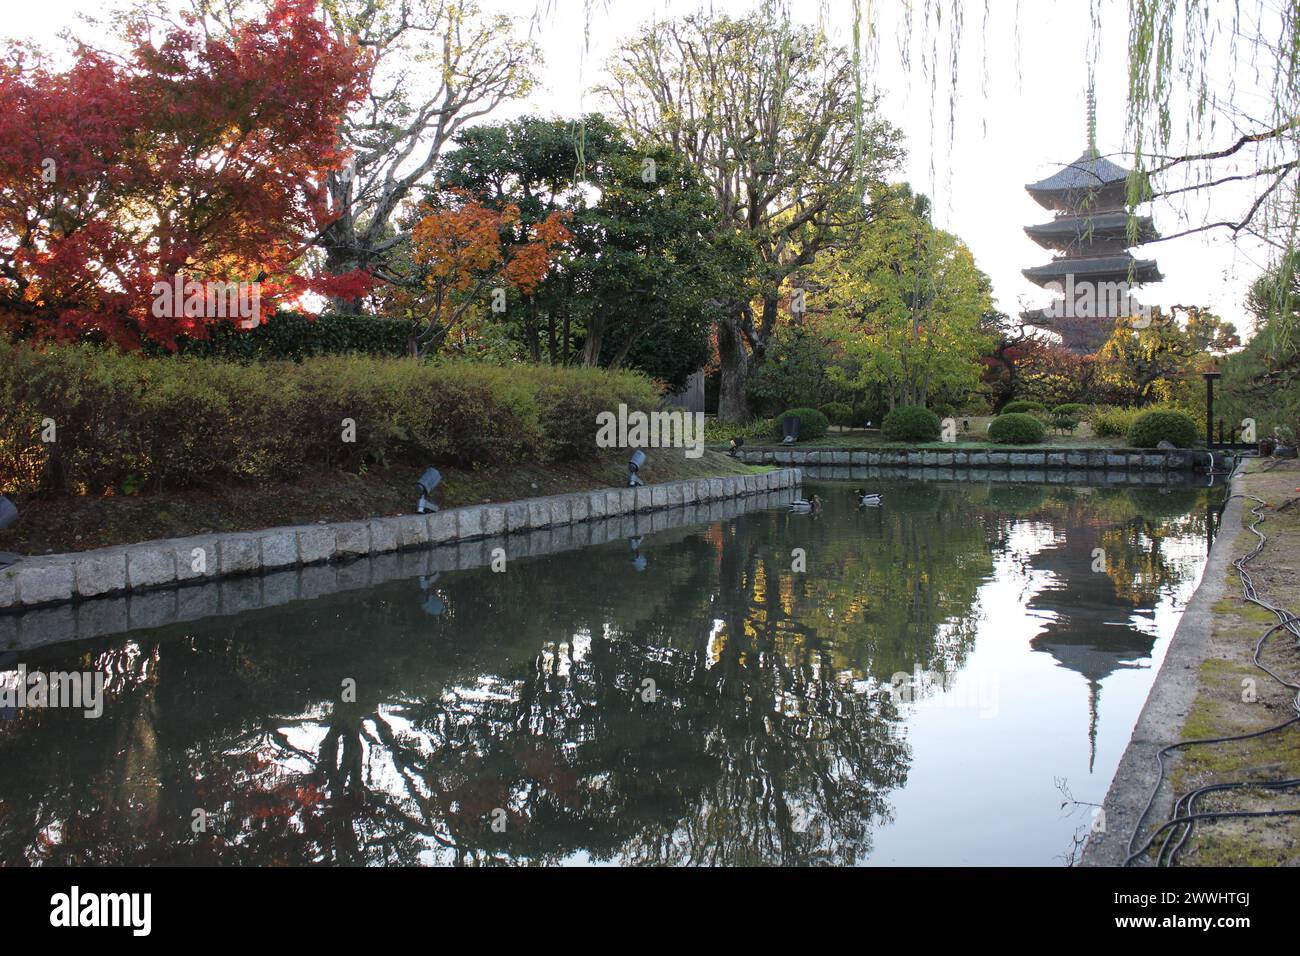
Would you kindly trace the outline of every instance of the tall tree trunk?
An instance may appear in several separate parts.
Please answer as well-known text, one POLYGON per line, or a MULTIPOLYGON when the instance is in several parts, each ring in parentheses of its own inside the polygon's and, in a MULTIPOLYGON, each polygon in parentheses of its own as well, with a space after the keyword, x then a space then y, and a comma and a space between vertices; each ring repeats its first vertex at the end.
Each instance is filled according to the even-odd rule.
POLYGON ((718 415, 720 421, 730 423, 745 423, 751 419, 744 391, 750 367, 749 355, 746 350, 740 328, 740 318, 734 315, 721 318, 717 324, 717 337, 720 365, 720 381, 718 415))
POLYGON ((583 348, 582 364, 587 367, 598 367, 600 363, 600 358, 607 321, 604 313, 597 308, 587 319, 587 326, 586 337, 583 348))
POLYGON ((538 310, 536 299, 530 299, 525 326, 525 337, 532 362, 540 362, 541 356, 541 349, 539 325, 537 316, 538 310))
MULTIPOLYGON (((353 255, 348 254, 345 250, 332 247, 326 250, 325 270, 331 275, 343 275, 361 267, 361 262, 353 255)), ((340 314, 356 314, 361 313, 360 300, 331 296, 329 300, 329 311, 340 314)))
POLYGON ((566 366, 569 364, 571 353, 571 321, 570 310, 566 302, 563 312, 562 333, 562 364, 566 366))

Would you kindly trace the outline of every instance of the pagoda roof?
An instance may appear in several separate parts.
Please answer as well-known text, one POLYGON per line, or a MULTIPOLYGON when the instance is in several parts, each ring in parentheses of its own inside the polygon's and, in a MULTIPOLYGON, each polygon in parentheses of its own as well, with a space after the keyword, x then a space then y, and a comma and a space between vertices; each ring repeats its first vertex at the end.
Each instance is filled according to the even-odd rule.
POLYGON ((1023 276, 1041 287, 1050 283, 1064 283, 1067 277, 1072 275, 1076 284, 1082 282, 1126 282, 1135 284, 1160 281, 1164 278, 1159 271, 1155 260, 1139 260, 1126 253, 1121 255, 1093 257, 1060 257, 1046 265, 1022 270, 1023 276))
MULTIPOLYGON (((1048 223, 1024 227, 1026 233, 1041 245, 1050 247, 1074 241, 1117 239, 1128 240, 1129 215, 1125 212, 1118 211, 1075 216, 1060 216, 1048 223)), ((1158 238, 1150 216, 1137 217, 1137 237, 1132 244, 1141 244, 1158 238)))
POLYGON ((1086 191, 1126 181, 1130 172, 1098 154, 1090 150, 1084 152, 1079 158, 1048 177, 1025 187, 1031 193, 1053 193, 1086 191))

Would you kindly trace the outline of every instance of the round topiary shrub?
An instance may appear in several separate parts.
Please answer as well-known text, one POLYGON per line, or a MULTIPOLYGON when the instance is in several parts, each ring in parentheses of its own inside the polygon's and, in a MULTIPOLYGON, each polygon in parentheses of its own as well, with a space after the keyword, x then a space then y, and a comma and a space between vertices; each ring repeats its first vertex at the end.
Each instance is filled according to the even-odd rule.
POLYGON ((1116 407, 1106 407, 1094 412, 1090 421, 1094 436, 1099 437, 1121 437, 1126 435, 1133 422, 1139 413, 1136 409, 1116 407))
POLYGON ((1001 444, 1035 444, 1041 442, 1045 435, 1045 428, 1042 422, 1031 414, 1014 412, 1001 414, 990 423, 988 434, 991 441, 1001 444))
POLYGON ((900 406, 886 414, 882 422, 881 430, 884 438, 889 441, 902 442, 932 442, 939 438, 941 427, 940 419, 935 413, 921 406, 900 406))
POLYGON ((1047 408, 1045 404, 1040 402, 1029 400, 1017 400, 1009 403, 1001 410, 1000 415, 1012 414, 1037 413, 1046 412, 1047 408))
POLYGON ((1180 412, 1166 411, 1148 411, 1137 416, 1128 429, 1127 440, 1131 446, 1141 448, 1156 448, 1161 441, 1166 441, 1179 448, 1189 448, 1197 443, 1199 436, 1197 426, 1191 417, 1180 412))
POLYGON ((827 418, 831 424, 842 427, 852 424, 853 410, 848 404, 837 402, 830 402, 821 406, 820 410, 827 418))
POLYGON ((778 435, 782 434, 784 419, 788 416, 796 416, 800 421, 798 440, 802 441, 824 437, 829 427, 829 422, 826 415, 817 409, 809 408, 789 409, 777 417, 776 431, 778 435))

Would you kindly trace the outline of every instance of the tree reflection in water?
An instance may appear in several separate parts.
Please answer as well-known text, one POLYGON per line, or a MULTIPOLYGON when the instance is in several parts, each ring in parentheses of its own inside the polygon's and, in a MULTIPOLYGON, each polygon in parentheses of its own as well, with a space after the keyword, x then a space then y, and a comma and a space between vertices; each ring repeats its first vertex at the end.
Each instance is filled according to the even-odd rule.
MULTIPOLYGON (((192 863, 479 864, 584 860, 639 864, 850 864, 871 854, 873 829, 891 816, 890 795, 906 785, 910 759, 903 716, 882 688, 897 671, 960 671, 974 643, 979 615, 977 593, 1023 522, 1047 523, 1063 546, 1038 553, 1056 583, 1032 599, 1061 613, 1035 642, 1071 668, 1070 642, 1090 626, 1089 607, 1118 597, 1146 609, 1185 572, 1150 542, 1194 532, 1206 513, 1200 491, 1147 518, 1139 494, 899 485, 889 489, 886 508, 858 511, 845 487, 826 486, 827 509, 817 517, 766 511, 709 527, 659 533, 640 541, 638 569, 625 542, 510 564, 504 575, 484 569, 402 582, 229 618, 132 634, 129 640, 21 655, 30 669, 99 669, 110 675, 104 716, 92 721, 73 713, 25 711, 0 726, 0 850, 6 863, 192 863), (1113 576, 1091 574, 1079 564, 1098 545, 1116 554, 1113 576), (807 572, 791 571, 794 547, 807 551, 807 572), (355 680, 356 701, 341 699, 344 680, 355 680)), ((1104 662, 1138 660, 1151 651, 1126 636, 1115 646, 1092 645, 1104 662)))

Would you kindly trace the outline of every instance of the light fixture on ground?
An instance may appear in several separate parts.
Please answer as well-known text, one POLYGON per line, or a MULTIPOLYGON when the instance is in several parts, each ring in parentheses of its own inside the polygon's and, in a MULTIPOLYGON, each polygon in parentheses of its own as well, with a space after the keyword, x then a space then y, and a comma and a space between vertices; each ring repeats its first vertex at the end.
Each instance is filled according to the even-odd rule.
POLYGON ((782 444, 792 444, 796 442, 799 436, 801 421, 799 417, 794 415, 787 415, 782 419, 783 437, 782 444))
MULTIPOLYGON (((7 496, 0 495, 0 530, 4 530, 10 526, 17 520, 18 514, 17 508, 7 496)), ((21 555, 0 551, 0 568, 15 563, 21 559, 21 555)))
POLYGON ((628 487, 635 487, 644 485, 644 481, 640 478, 638 473, 640 468, 646 461, 646 456, 644 452, 638 449, 633 452, 628 463, 628 487))
POLYGON ((428 500, 434 489, 441 481, 441 474, 437 469, 431 467, 422 475, 417 484, 420 495, 417 505, 417 514, 423 514, 431 511, 436 512, 438 509, 436 504, 428 500))

